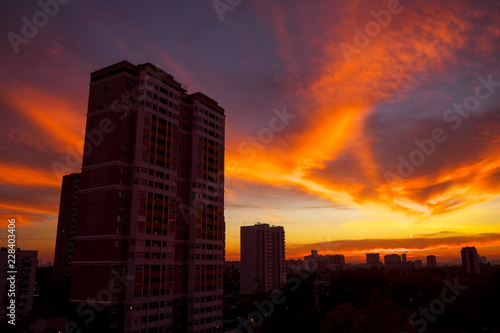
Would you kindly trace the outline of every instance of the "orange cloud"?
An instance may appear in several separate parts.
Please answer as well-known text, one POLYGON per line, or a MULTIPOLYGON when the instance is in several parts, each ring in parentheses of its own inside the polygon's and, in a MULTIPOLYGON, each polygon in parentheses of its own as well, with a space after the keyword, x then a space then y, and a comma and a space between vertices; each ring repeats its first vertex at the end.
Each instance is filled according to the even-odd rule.
POLYGON ((0 165, 0 184, 15 185, 19 185, 32 187, 37 186, 49 186, 60 187, 61 183, 61 180, 57 178, 54 172, 47 171, 42 169, 35 169, 21 165, 14 165, 2 163, 0 165))
MULTIPOLYGON (((292 188, 376 215, 398 212, 418 220, 429 216, 448 213, 497 196, 499 192, 500 156, 497 118, 470 117, 466 139, 477 145, 464 147, 464 139, 459 137, 434 156, 440 163, 428 162, 411 177, 387 183, 383 173, 396 160, 399 152, 408 152, 416 126, 392 134, 388 141, 398 148, 393 162, 383 152, 392 148, 375 135, 368 135, 368 122, 382 104, 387 103, 397 109, 397 102, 408 100, 410 95, 420 89, 434 90, 437 77, 445 85, 468 81, 470 76, 476 77, 482 63, 487 60, 498 66, 499 13, 466 1, 449 4, 422 0, 418 2, 404 1, 402 13, 392 16, 392 21, 348 62, 339 47, 340 42, 354 44, 355 27, 363 28, 373 18, 369 11, 386 8, 386 1, 366 5, 365 1, 327 1, 312 5, 298 0, 292 5, 258 1, 247 4, 258 11, 256 16, 275 39, 269 49, 276 52, 272 65, 263 69, 282 68, 274 79, 287 91, 276 106, 286 104, 290 112, 297 115, 283 131, 273 133, 275 138, 261 149, 256 149, 253 157, 239 149, 242 140, 227 137, 226 173, 227 199, 234 206, 238 205, 239 193, 232 186, 236 181, 255 182, 272 186, 272 190, 289 196, 292 188), (467 60, 461 53, 469 54, 477 58, 467 60), (407 145, 401 148, 397 141, 407 145)), ((66 155, 68 146, 81 154, 84 123, 84 106, 75 105, 73 99, 55 92, 50 94, 27 85, 3 93, 4 100, 38 130, 31 133, 7 133, 9 137, 41 151, 53 150, 66 155)), ((45 168, 34 168, 17 162, 0 164, 0 184, 25 186, 28 191, 38 186, 60 188, 60 180, 45 168)), ((130 42, 108 29, 104 29, 115 46, 130 58, 143 56, 137 45, 154 53, 184 79, 189 77, 179 64, 159 47, 158 41, 138 27, 135 40, 130 42)), ((27 213, 42 214, 54 211, 55 204, 45 207, 30 204, 27 213)), ((428 116, 426 106, 414 107, 415 123, 428 116)), ((3 205, 4 210, 22 211, 21 204, 8 202, 3 205)), ((270 60, 259 53, 261 44, 243 49, 253 50, 263 63, 270 60)), ((51 54, 63 58, 60 44, 51 54)), ((423 249, 445 248, 447 243, 443 242, 423 249)), ((97 25, 107 23, 97 15, 92 24, 97 25)), ((452 91, 458 84, 443 94, 443 98, 453 97, 452 91)), ((380 132, 391 131, 390 126, 379 125, 380 132)), ((402 250, 413 244, 425 244, 419 242, 397 246, 402 250)), ((188 49, 187 53, 199 54, 199 48, 188 49)), ((254 206, 262 205, 256 198, 254 206)), ((382 245, 371 244, 376 250, 382 245)), ((228 119, 235 114, 228 111, 228 119)), ((354 248, 345 251, 362 251, 354 248)), ((229 257, 235 252, 229 249, 229 257)), ((248 111, 241 102, 243 111, 248 111)))
POLYGON ((16 227, 34 227, 41 222, 54 221, 57 225, 57 215, 51 212, 46 212, 35 209, 31 209, 27 212, 26 208, 18 207, 0 206, 0 220, 5 221, 9 220, 14 219, 16 227))
MULTIPOLYGON (((303 64, 293 57, 298 51, 293 41, 300 40, 307 46, 315 46, 314 53, 323 55, 321 60, 315 59, 311 63, 319 67, 311 68, 311 73, 321 73, 318 77, 306 74, 302 81, 288 88, 296 90, 303 102, 291 111, 299 113, 297 124, 292 123, 285 131, 275 135, 281 137, 268 144, 252 159, 237 149, 238 142, 229 142, 226 160, 239 166, 227 172, 228 176, 274 184, 291 184, 336 202, 363 209, 369 206, 388 212, 395 211, 418 218, 445 213, 493 198, 499 194, 498 186, 487 185, 491 175, 499 168, 500 156, 496 147, 491 146, 490 155, 470 164, 465 157, 462 164, 451 164, 388 185, 384 175, 384 163, 373 149, 375 142, 364 133, 367 118, 379 104, 389 99, 402 101, 415 89, 423 88, 439 75, 446 78, 452 66, 460 61, 459 53, 467 49, 477 38, 471 32, 477 28, 471 20, 463 19, 459 14, 468 3, 462 2, 447 6, 435 2, 405 3, 402 13, 392 16, 392 21, 358 54, 353 54, 349 63, 339 48, 340 41, 354 44, 354 27, 361 26, 373 19, 362 1, 334 9, 347 13, 342 17, 350 17, 341 24, 334 20, 307 27, 308 20, 300 17, 294 24, 298 25, 299 36, 293 36, 283 8, 278 5, 259 4, 270 14, 264 15, 278 40, 277 51, 292 75, 299 72, 303 64), (351 159, 344 173, 318 173, 326 169, 328 164, 340 161, 347 156, 351 159), (454 180, 450 187, 442 186, 436 191, 429 191, 426 198, 421 196, 421 190, 445 183, 454 180), (440 12, 440 19, 435 18, 434 12, 440 12), (324 36, 334 36, 330 41, 324 36)), ((499 15, 475 6, 469 17, 498 17, 499 15)), ((327 12, 333 10, 332 5, 324 4, 320 11, 327 12)), ((300 5, 294 10, 309 10, 300 5)), ((495 35, 498 29, 487 29, 495 35)))
MULTIPOLYGON (((51 207, 53 208, 57 208, 57 209, 44 209, 44 207, 38 207, 32 206, 27 209, 26 207, 5 204, 1 204, 0 207, 0 211, 8 211, 13 213, 11 214, 16 214, 16 215, 28 213, 27 214, 43 214, 58 215, 58 207, 51 207), (29 212, 25 211, 29 210, 29 212)), ((8 213, 3 213, 6 217, 8 213)))
POLYGON ((67 153, 65 145, 81 154, 83 151, 83 143, 84 139, 83 130, 85 122, 85 112, 77 107, 71 100, 61 96, 52 96, 43 91, 28 87, 23 87, 8 92, 8 97, 4 95, 6 101, 8 101, 11 107, 18 111, 29 121, 36 125, 41 131, 45 137, 52 138, 55 149, 61 152, 67 153))

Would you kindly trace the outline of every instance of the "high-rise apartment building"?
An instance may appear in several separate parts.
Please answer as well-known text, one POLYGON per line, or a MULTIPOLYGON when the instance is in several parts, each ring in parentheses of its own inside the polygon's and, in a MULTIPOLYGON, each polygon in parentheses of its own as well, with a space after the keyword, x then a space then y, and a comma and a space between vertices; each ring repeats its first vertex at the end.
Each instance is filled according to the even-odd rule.
POLYGON ((480 272, 480 258, 475 247, 466 247, 462 248, 461 253, 462 264, 464 268, 469 274, 473 274, 474 273, 479 274, 480 272))
POLYGON ((240 238, 241 274, 241 294, 249 294, 256 292, 269 293, 275 289, 280 288, 285 284, 286 278, 285 234, 283 226, 271 226, 267 224, 258 223, 253 226, 242 226, 240 238))
POLYGON ((15 308, 15 318, 14 322, 19 325, 20 321, 30 314, 33 306, 33 300, 35 284, 36 270, 38 263, 37 257, 38 251, 30 251, 22 250, 18 248, 15 252, 15 269, 9 267, 12 257, 9 256, 8 248, 2 247, 0 250, 0 322, 5 323, 13 318, 8 316, 12 311, 7 307, 11 305, 11 300, 14 300, 15 308), (16 273, 11 273, 13 271, 16 273))
POLYGON ((437 267, 437 263, 436 256, 432 255, 428 255, 430 256, 427 256, 427 267, 429 268, 433 268, 437 267))
POLYGON ((70 302, 76 306, 72 325, 80 327, 85 331, 95 327, 100 331, 119 332, 222 332, 222 297, 225 230, 224 211, 224 149, 225 119, 224 110, 212 99, 201 93, 188 94, 186 89, 169 74, 148 63, 136 66, 125 61, 91 73, 87 118, 73 259, 70 302))
POLYGON ((57 282, 66 282, 71 275, 71 269, 73 258, 73 252, 78 205, 78 202, 81 173, 74 173, 63 177, 62 183, 58 221, 55 250, 53 272, 53 280, 57 282))

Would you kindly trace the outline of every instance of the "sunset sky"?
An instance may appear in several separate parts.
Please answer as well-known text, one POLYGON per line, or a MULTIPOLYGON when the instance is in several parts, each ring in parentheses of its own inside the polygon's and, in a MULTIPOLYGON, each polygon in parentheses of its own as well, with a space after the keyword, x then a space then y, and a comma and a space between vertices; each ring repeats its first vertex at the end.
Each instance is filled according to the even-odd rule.
POLYGON ((226 260, 239 259, 239 226, 260 222, 285 226, 287 258, 297 258, 317 248, 320 253, 343 253, 348 261, 363 260, 365 252, 407 252, 409 256, 424 259, 427 254, 438 255, 438 262, 458 259, 461 246, 473 245, 487 258, 500 260, 500 1, 367 1, 237 0, 105 1, 62 0, 45 22, 38 2, 7 0, 0 5, 0 108, 0 213, 1 217, 0 246, 7 244, 7 218, 16 218, 18 247, 38 251, 44 263, 53 260, 61 177, 53 168, 55 162, 71 166, 67 173, 80 171, 90 73, 124 59, 136 64, 149 62, 172 74, 177 81, 187 84, 189 93, 200 91, 217 100, 226 111, 226 260), (36 19, 41 27, 34 31, 22 26, 36 19), (11 44, 13 33, 24 41, 11 44))

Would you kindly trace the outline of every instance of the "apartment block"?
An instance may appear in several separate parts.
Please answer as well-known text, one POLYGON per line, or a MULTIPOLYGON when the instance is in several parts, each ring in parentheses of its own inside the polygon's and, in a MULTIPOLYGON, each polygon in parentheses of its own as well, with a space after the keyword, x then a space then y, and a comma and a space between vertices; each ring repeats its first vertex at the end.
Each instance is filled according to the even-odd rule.
POLYGON ((251 294, 255 292, 268 293, 283 286, 286 281, 286 264, 285 241, 285 234, 283 226, 271 226, 268 224, 257 223, 253 226, 242 226, 240 243, 241 257, 241 294, 251 294))
POLYGON ((382 263, 380 260, 380 254, 378 253, 366 253, 366 263, 369 265, 373 265, 375 266, 382 265, 382 263))
POLYGON ((475 247, 464 247, 461 251, 461 256, 463 268, 470 274, 479 274, 480 272, 480 257, 475 247))
POLYGON ((81 178, 79 192, 73 256, 70 301, 76 309, 72 325, 85 331, 94 328, 111 332, 222 332, 222 297, 225 238, 224 203, 224 150, 225 120, 224 109, 214 100, 202 93, 188 94, 186 87, 177 81, 168 73, 149 63, 136 65, 123 61, 91 73, 81 178))
POLYGON ((74 173, 63 177, 61 190, 60 205, 59 210, 55 249, 53 272, 53 281, 64 283, 71 277, 71 269, 72 265, 76 223, 78 207, 78 202, 81 173, 74 173))
POLYGON ((437 260, 435 255, 431 255, 427 256, 427 267, 429 268, 433 268, 437 267, 437 260))
POLYGON ((397 254, 390 254, 384 256, 384 263, 386 266, 397 265, 401 264, 402 262, 401 256, 397 254))

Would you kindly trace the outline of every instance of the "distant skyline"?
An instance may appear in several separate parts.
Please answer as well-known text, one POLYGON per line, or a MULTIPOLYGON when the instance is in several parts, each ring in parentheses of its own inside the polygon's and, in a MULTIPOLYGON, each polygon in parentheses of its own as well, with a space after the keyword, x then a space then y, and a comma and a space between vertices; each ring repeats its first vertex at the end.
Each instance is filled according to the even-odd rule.
POLYGON ((0 5, 0 87, 0 218, 0 246, 7 244, 6 219, 16 217, 18 246, 24 250, 37 250, 44 263, 53 261, 62 172, 55 172, 53 165, 65 165, 64 173, 79 172, 87 106, 89 73, 122 60, 157 65, 188 86, 188 92, 202 91, 213 98, 226 110, 226 260, 239 259, 239 226, 260 222, 285 226, 287 258, 301 258, 315 249, 324 254, 345 254, 346 261, 363 260, 366 252, 408 253, 408 257, 436 255, 438 263, 459 258, 461 247, 473 246, 490 260, 500 259, 500 58, 500 2, 382 1, 318 1, 313 5, 297 0, 245 1, 221 15, 210 1, 124 1, 117 3, 74 0, 59 5, 35 31, 22 26, 36 23, 44 9, 36 2, 6 1, 0 5), (24 39, 13 47, 12 33, 24 39))

